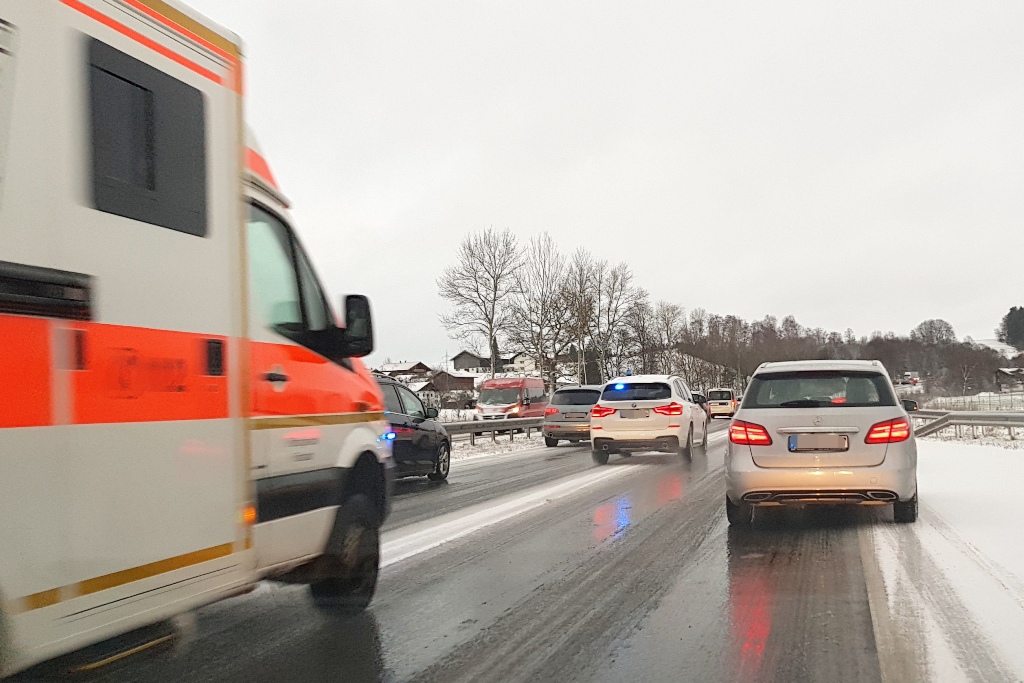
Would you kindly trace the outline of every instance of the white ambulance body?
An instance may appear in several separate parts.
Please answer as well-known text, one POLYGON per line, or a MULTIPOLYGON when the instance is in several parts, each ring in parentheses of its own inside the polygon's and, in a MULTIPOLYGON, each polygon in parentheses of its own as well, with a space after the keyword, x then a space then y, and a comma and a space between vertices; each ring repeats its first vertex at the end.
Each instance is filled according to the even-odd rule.
POLYGON ((365 298, 349 296, 342 328, 291 226, 284 199, 243 124, 239 39, 178 3, 165 0, 0 0, 0 355, 5 368, 0 404, 0 673, 5 675, 247 589, 261 577, 309 583, 317 604, 359 610, 370 601, 376 581, 380 526, 386 513, 391 462, 380 391, 359 358, 372 349, 372 330, 365 298))

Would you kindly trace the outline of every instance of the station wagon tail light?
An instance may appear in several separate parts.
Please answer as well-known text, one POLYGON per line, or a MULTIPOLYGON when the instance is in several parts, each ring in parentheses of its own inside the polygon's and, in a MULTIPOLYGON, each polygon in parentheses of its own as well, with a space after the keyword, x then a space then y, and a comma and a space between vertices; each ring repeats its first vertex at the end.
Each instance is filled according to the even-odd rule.
POLYGON ((907 440, 910 435, 910 424, 906 419, 900 418, 890 420, 878 423, 872 426, 865 439, 865 443, 870 444, 897 443, 907 440))
POLYGON ((683 414, 683 406, 678 403, 674 402, 667 405, 654 407, 653 410, 657 414, 673 416, 678 416, 683 414))
POLYGON ((596 405, 591 409, 590 416, 594 418, 600 418, 607 417, 615 413, 616 409, 599 405, 596 405))
POLYGON ((554 407, 548 407, 545 411, 545 415, 554 415, 559 413, 558 409, 554 407))
POLYGON ((772 440, 767 430, 763 426, 752 423, 736 420, 731 423, 729 429, 729 438, 732 443, 741 445, 760 446, 768 446, 773 444, 772 440))

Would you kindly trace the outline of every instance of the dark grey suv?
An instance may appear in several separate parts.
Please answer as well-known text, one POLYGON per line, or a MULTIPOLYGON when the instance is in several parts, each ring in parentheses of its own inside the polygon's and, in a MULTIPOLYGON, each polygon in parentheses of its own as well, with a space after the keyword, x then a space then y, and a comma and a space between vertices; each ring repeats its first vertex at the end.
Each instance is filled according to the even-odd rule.
POLYGON ((550 447, 557 446, 559 440, 567 440, 573 443, 590 439, 590 410, 600 397, 602 386, 584 386, 561 388, 554 393, 545 413, 545 418, 542 430, 546 445, 550 447))

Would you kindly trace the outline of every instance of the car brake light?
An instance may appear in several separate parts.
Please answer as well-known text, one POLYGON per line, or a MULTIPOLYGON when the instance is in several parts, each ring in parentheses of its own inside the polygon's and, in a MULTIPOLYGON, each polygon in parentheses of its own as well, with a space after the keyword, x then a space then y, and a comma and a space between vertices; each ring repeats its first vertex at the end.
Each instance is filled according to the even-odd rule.
POLYGON ((910 435, 910 424, 906 419, 900 418, 890 420, 878 423, 872 426, 865 439, 865 443, 870 444, 896 443, 904 441, 908 439, 910 435))
POLYGON ((683 405, 674 402, 667 405, 654 407, 653 410, 655 413, 663 415, 676 416, 683 414, 683 405))
POLYGON ((772 445, 772 439, 764 426, 737 420, 731 423, 729 429, 729 437, 731 442, 740 445, 758 445, 765 446, 772 445))
POLYGON ((558 413, 559 412, 557 408, 553 407, 548 407, 545 411, 545 415, 554 415, 558 413))
POLYGON ((615 413, 616 409, 599 405, 596 405, 591 409, 590 416, 596 418, 601 418, 609 416, 615 413))

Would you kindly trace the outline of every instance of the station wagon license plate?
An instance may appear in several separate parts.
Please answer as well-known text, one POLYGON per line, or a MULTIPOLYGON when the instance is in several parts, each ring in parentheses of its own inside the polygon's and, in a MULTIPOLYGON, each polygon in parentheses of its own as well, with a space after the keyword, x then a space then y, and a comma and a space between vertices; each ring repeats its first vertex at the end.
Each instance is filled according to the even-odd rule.
POLYGON ((623 418, 628 419, 648 418, 650 413, 649 409, 625 409, 620 411, 623 418))
POLYGON ((794 434, 789 436, 787 449, 791 452, 838 452, 849 451, 849 436, 840 434, 794 434))
POLYGON ((582 419, 588 416, 588 413, 580 412, 567 412, 563 415, 568 419, 582 419))

